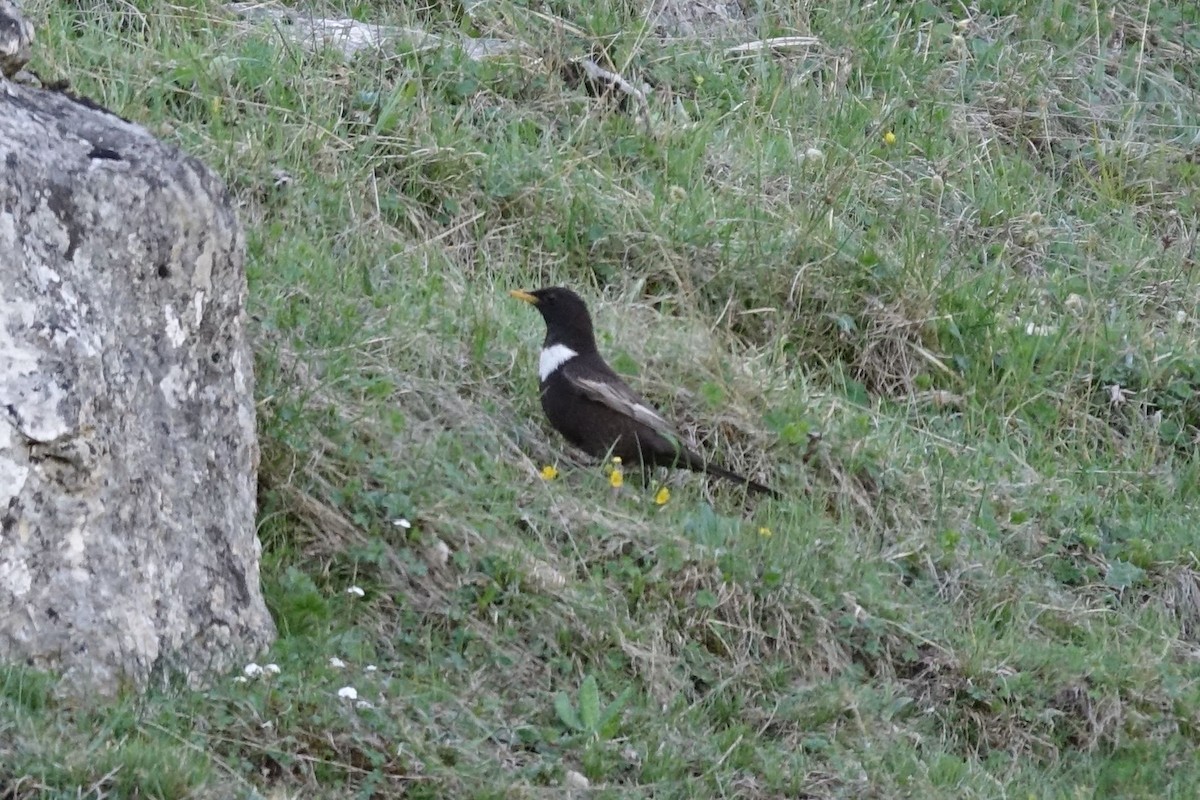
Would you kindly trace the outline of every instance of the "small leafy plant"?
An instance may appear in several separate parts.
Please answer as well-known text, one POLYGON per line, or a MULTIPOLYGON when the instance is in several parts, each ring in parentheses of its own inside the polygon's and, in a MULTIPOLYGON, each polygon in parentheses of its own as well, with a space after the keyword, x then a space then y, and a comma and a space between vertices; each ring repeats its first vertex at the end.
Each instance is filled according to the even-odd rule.
POLYGON ((581 735, 594 742, 608 740, 616 735, 620 722, 620 714, 632 695, 633 691, 632 687, 628 687, 610 703, 601 709, 598 685, 595 676, 590 674, 584 678, 578 693, 578 706, 573 705, 570 696, 565 692, 559 692, 555 699, 555 709, 560 722, 574 734, 581 735))

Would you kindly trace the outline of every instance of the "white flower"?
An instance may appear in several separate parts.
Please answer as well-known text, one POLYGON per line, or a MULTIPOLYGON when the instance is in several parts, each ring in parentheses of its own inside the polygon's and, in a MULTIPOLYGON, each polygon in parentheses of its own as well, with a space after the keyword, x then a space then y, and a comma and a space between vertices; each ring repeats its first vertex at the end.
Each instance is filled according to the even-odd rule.
POLYGON ((277 664, 273 663, 268 664, 263 666, 262 671, 267 674, 276 675, 281 674, 281 668, 277 664))
POLYGON ((342 699, 355 700, 359 697, 356 689, 350 686, 345 686, 338 690, 338 697, 342 699))
POLYGON ((370 709, 375 707, 368 701, 364 700, 358 700, 355 704, 356 708, 361 709, 370 709))
POLYGON ((244 676, 237 676, 233 679, 235 683, 248 683, 248 677, 244 676))
POLYGON ((356 597, 362 597, 365 595, 365 591, 360 587, 356 585, 348 587, 345 591, 345 593, 356 597))
POLYGON ((346 663, 342 660, 336 656, 329 659, 329 665, 334 668, 339 669, 345 668, 346 663))
POLYGON ((264 671, 262 667, 255 663, 251 662, 244 667, 243 672, 246 677, 259 677, 264 671))
POLYGON ((407 519, 402 517, 393 520, 392 524, 397 527, 405 529, 410 529, 412 526, 411 522, 407 519))
POLYGON ((369 673, 370 672, 374 672, 378 669, 375 665, 367 665, 364 667, 364 671, 369 673))

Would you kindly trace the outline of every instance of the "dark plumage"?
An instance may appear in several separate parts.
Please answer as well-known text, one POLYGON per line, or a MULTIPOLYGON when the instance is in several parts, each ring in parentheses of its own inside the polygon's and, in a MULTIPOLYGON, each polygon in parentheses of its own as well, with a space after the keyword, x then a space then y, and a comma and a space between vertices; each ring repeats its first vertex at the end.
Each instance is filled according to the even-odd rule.
POLYGON ((567 440, 591 455, 601 457, 609 454, 620 457, 624 463, 639 463, 645 468, 660 466, 684 468, 713 475, 745 485, 749 490, 778 497, 774 490, 702 458, 684 445, 680 436, 666 420, 624 382, 604 361, 597 350, 591 318, 583 300, 569 288, 553 287, 530 292, 514 291, 510 295, 536 306, 548 328, 539 363, 541 404, 550 422, 567 440))

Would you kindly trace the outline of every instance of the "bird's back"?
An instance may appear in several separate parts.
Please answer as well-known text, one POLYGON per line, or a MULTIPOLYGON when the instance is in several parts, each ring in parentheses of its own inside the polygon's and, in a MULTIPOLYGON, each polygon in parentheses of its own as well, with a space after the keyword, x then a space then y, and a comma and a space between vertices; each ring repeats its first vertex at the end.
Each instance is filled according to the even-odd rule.
MULTIPOLYGON (((578 384, 571 380, 573 364, 569 363, 550 375, 541 385, 542 407, 552 425, 571 443, 593 456, 602 457, 609 454, 617 456, 627 463, 691 466, 690 453, 649 425, 619 411, 579 390, 578 384)), ((601 378, 632 405, 637 405, 646 410, 648 420, 658 416, 656 411, 621 380, 607 365, 601 362, 585 365, 589 379, 601 378)))

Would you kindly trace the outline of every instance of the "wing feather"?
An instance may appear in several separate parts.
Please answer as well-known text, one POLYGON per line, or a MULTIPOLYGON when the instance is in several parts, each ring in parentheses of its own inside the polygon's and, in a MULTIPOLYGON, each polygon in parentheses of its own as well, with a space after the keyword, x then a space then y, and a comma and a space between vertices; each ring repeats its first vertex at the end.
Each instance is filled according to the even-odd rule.
POLYGON ((647 427, 670 441, 679 442, 679 435, 670 423, 625 384, 619 381, 597 379, 579 375, 570 370, 565 370, 565 377, 581 394, 594 401, 598 402, 647 427))

